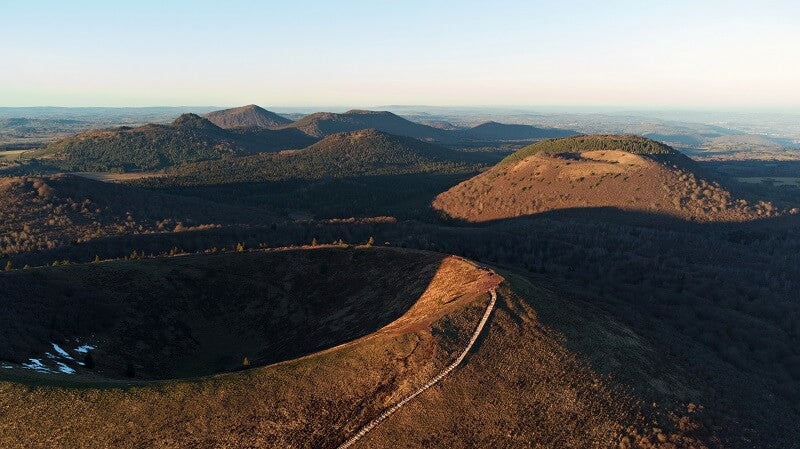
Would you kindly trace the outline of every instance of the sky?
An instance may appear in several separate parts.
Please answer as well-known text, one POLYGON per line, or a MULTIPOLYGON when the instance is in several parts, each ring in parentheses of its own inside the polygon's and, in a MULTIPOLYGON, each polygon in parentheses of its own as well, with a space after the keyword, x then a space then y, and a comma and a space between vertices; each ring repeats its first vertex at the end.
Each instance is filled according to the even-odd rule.
POLYGON ((255 103, 266 107, 327 105, 616 106, 648 108, 800 108, 800 1, 549 1, 381 1, 168 1, 27 1, 0 0, 0 106, 228 106, 255 103))

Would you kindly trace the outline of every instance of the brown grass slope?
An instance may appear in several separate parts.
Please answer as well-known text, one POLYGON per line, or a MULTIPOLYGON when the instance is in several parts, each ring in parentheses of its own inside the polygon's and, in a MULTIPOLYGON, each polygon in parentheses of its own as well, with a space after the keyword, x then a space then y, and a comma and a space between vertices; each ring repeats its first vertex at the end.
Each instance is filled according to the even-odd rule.
POLYGON ((691 160, 667 146, 636 136, 603 136, 581 136, 536 143, 520 150, 491 169, 440 194, 433 202, 434 208, 455 219, 477 222, 532 215, 555 210, 581 208, 616 208, 624 210, 650 212, 699 221, 743 221, 776 215, 778 211, 769 203, 760 203, 753 208, 743 200, 737 200, 717 182, 706 177, 691 160))
MULTIPOLYGON (((10 448, 71 447, 148 447, 179 448, 260 447, 334 448, 376 415, 423 384, 451 362, 464 347, 488 302, 488 291, 501 283, 498 304, 479 340, 462 366, 367 435, 358 447, 533 447, 556 448, 703 447, 704 434, 688 411, 670 415, 653 414, 611 380, 594 372, 584 359, 567 349, 563 335, 540 320, 534 307, 539 304, 562 304, 564 299, 531 286, 524 289, 462 259, 432 253, 385 248, 339 249, 324 248, 273 253, 233 254, 177 262, 179 272, 207 261, 207 267, 225 265, 234 275, 273 270, 274 291, 297 292, 288 303, 301 310, 319 299, 342 312, 327 316, 327 331, 348 324, 364 326, 364 319, 350 314, 361 312, 367 320, 383 307, 400 303, 405 312, 389 324, 349 343, 283 363, 209 378, 152 383, 110 383, 101 387, 78 382, 66 387, 42 379, 0 383, 0 445, 10 448), (316 279, 322 262, 341 271, 333 280, 316 279), (371 286, 393 283, 399 288, 397 295, 379 287, 370 295, 371 286), (315 274, 310 279, 302 274, 306 266, 315 274)), ((252 346, 271 345, 281 337, 259 338, 261 320, 247 319, 271 311, 258 308, 259 299, 249 299, 244 307, 223 298, 225 285, 205 299, 203 313, 214 315, 213 304, 230 305, 231 323, 244 331, 240 342, 227 348, 237 356, 252 346)), ((594 332, 585 337, 598 343, 596 352, 616 358, 622 350, 633 357, 647 357, 648 349, 611 321, 599 319, 611 337, 594 332)), ((185 324, 192 316, 179 317, 179 323, 167 316, 156 327, 174 333, 187 332, 185 324)), ((55 279, 75 279, 68 271, 80 267, 57 267, 40 271, 40 276, 55 279)), ((113 266, 89 266, 92 271, 131 269, 140 262, 128 262, 113 266)), ((118 347, 152 354, 157 349, 138 344, 118 347)), ((584 309, 563 308, 569 319, 590 314, 584 309)), ((299 319, 294 324, 313 330, 317 324, 299 319)), ((290 310, 272 315, 294 319, 295 313, 290 310)), ((147 261, 152 264, 168 268, 167 261, 147 261)), ((239 282, 249 286, 249 276, 241 276, 239 282)), ((178 354, 160 356, 167 363, 178 354)), ((202 271, 194 274, 203 286, 202 271)), ((135 268, 151 270, 153 266, 144 264, 135 268)), ((280 322, 268 320, 267 330, 280 322)), ((140 284, 141 295, 151 294, 140 284)))
POLYGON ((219 127, 227 129, 236 128, 273 128, 288 124, 293 121, 253 104, 249 105, 216 111, 206 114, 204 117, 219 127))
POLYGON ((42 177, 0 178, 0 255, 55 248, 73 242, 82 242, 105 236, 179 231, 216 224, 253 222, 267 217, 262 213, 233 208, 202 200, 159 193, 124 185, 105 183, 70 175, 55 175, 42 177))
POLYGON ((254 365, 278 362, 328 348, 373 332, 401 316, 425 292, 443 257, 439 254, 381 250, 347 251, 336 248, 323 248, 313 251, 255 251, 242 254, 216 254, 110 262, 54 268, 41 268, 15 271, 0 277, 0 288, 4 293, 0 303, 5 312, 0 318, 0 360, 21 363, 50 351, 50 341, 66 347, 76 339, 98 347, 94 352, 95 368, 72 367, 91 377, 111 378, 124 376, 127 365, 132 364, 138 379, 186 377, 210 374, 240 368, 244 356, 254 365))

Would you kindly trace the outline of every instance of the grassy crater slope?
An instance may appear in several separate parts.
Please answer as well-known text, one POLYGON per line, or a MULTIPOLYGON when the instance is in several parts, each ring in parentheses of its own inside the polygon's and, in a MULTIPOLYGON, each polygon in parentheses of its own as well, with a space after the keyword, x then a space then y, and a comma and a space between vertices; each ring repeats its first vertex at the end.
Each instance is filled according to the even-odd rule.
POLYGON ((370 333, 394 321, 419 300, 437 274, 444 255, 381 249, 350 251, 326 248, 310 251, 275 251, 162 258, 15 271, 0 277, 4 313, 0 319, 0 359, 21 364, 31 358, 42 358, 54 342, 65 348, 77 339, 98 348, 93 351, 95 366, 91 371, 75 364, 71 367, 87 377, 113 378, 125 376, 132 365, 136 378, 167 378, 205 375, 237 369, 247 356, 253 365, 273 363, 322 350, 370 333))
MULTIPOLYGON (((433 445, 456 448, 495 447, 597 448, 620 447, 703 447, 704 433, 687 410, 669 416, 644 413, 635 400, 610 380, 598 374, 564 345, 563 335, 540 320, 534 306, 561 302, 555 294, 530 286, 522 289, 463 259, 424 252, 384 248, 349 249, 317 249, 143 261, 83 267, 63 267, 35 272, 44 279, 101 288, 102 282, 79 280, 71 270, 96 271, 100 280, 111 272, 133 274, 123 309, 120 324, 133 317, 153 315, 143 331, 131 324, 129 332, 140 334, 141 343, 118 345, 114 352, 136 351, 161 360, 167 367, 187 358, 190 365, 210 362, 210 357, 192 352, 191 347, 206 340, 196 326, 206 317, 225 322, 231 329, 215 328, 223 335, 233 336, 217 354, 237 356, 270 347, 314 351, 321 338, 329 345, 367 333, 350 343, 275 365, 206 378, 145 383, 59 386, 57 381, 27 383, 0 382, 0 404, 4 425, 0 427, 0 445, 11 448, 66 447, 264 447, 335 448, 365 423, 433 377, 457 356, 469 339, 488 302, 488 291, 500 284, 498 304, 476 345, 460 368, 388 419, 359 443, 362 447, 429 447, 433 445), (169 351, 168 355, 149 355, 162 348, 148 346, 155 338, 187 342, 189 355, 169 351), (204 299, 189 298, 194 283, 216 285, 204 299), (142 287, 168 288, 166 294, 151 293, 142 287), (330 281, 319 275, 324 263, 329 266, 330 281), (278 294, 260 307, 260 300, 274 292, 278 294), (237 278, 232 284, 217 282, 224 277, 237 278), (156 309, 142 314, 139 303, 156 309), (204 276, 225 266, 209 280, 204 276), (159 280, 184 280, 173 285, 159 280), (240 294, 257 287, 265 291, 240 294)), ((649 347, 617 323, 599 318, 597 326, 606 331, 587 334, 597 352, 613 357, 621 351, 632 357, 648 357, 649 347)), ((53 304, 118 302, 108 297, 87 299, 65 294, 53 304)), ((98 360, 104 347, 109 354, 114 341, 130 334, 116 331, 104 339, 96 338, 98 360)), ((26 335, 45 344, 58 335, 41 335, 17 329, 7 339, 26 335)), ((582 308, 563 308, 572 320, 592 314, 582 308)), ((14 273, 11 283, 33 274, 14 273)), ((13 369, 0 371, 5 377, 20 375, 13 369)), ((92 378, 82 370, 75 377, 92 378)), ((557 315, 561 307, 547 307, 557 315)))
POLYGON ((478 222, 517 217, 568 209, 605 208, 649 212, 698 221, 744 221, 775 215, 779 212, 770 203, 760 203, 755 207, 735 198, 717 182, 709 179, 693 161, 670 147, 638 136, 597 135, 572 137, 535 143, 512 154, 491 169, 450 189, 435 198, 433 207, 450 217, 467 221, 478 222))

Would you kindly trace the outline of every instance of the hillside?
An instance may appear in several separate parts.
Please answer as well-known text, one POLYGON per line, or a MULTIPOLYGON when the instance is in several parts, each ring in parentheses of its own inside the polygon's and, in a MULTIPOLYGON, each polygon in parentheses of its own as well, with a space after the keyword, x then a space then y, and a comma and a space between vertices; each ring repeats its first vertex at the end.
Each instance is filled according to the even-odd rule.
POLYGON ((435 194, 445 190, 473 175, 486 164, 484 155, 461 152, 411 138, 391 135, 372 129, 332 135, 303 150, 229 158, 191 164, 171 170, 168 176, 141 180, 140 185, 178 194, 194 196, 220 202, 260 207, 283 214, 310 216, 321 218, 385 215, 408 217, 431 214, 429 204, 435 194))
POLYGON ((309 115, 287 126, 300 130, 313 137, 323 137, 342 132, 349 132, 367 129, 374 129, 395 135, 411 137, 427 141, 440 141, 447 140, 448 133, 443 130, 410 121, 386 111, 351 110, 344 113, 332 113, 322 112, 309 115))
POLYGON ((579 136, 557 139, 552 139, 535 143, 523 148, 504 159, 501 163, 511 163, 535 154, 547 154, 556 155, 561 154, 580 153, 585 151, 606 150, 617 150, 639 155, 666 155, 681 156, 679 152, 662 143, 642 137, 633 135, 600 135, 579 136))
POLYGON ((0 286, 11 295, 3 297, 3 378, 14 382, 0 382, 0 406, 5 411, 0 443, 7 448, 85 445, 89 434, 92 446, 125 448, 154 445, 162 447, 269 447, 336 448, 367 422, 435 376, 463 350, 487 306, 490 291, 499 285, 498 302, 473 349, 460 367, 365 436, 360 447, 390 447, 400 440, 407 447, 428 447, 431 440, 450 448, 514 446, 535 441, 545 447, 650 447, 705 448, 706 431, 697 420, 696 406, 674 410, 642 405, 617 384, 597 372, 565 344, 563 331, 545 322, 571 327, 590 317, 593 333, 584 336, 602 356, 650 359, 651 349, 621 324, 519 280, 508 281, 463 259, 433 253, 386 248, 265 251, 54 267, 0 274, 0 286), (187 375, 236 370, 247 356, 251 369, 210 377, 183 379, 187 375), (36 302, 20 291, 24 285, 37 285, 36 302), (49 331, 31 318, 54 315, 49 331), (309 353, 304 357, 258 368, 253 367, 309 353), (151 377, 175 379, 168 382, 140 382, 151 377), (111 292, 122 278, 130 288, 111 292), (93 367, 79 364, 91 351, 93 367), (161 301, 163 288, 172 301, 161 301), (74 289, 87 293, 71 299, 74 289))
POLYGON ((467 129, 459 129, 448 123, 433 123, 432 126, 410 121, 390 112, 384 111, 352 110, 345 113, 314 113, 286 126, 303 131, 310 136, 323 137, 336 133, 368 129, 374 129, 395 135, 411 137, 425 141, 452 144, 476 141, 512 141, 562 137, 577 134, 571 131, 547 128, 539 128, 527 125, 511 125, 489 122, 467 129))
POLYGON ((539 142, 524 148, 509 156, 491 169, 450 189, 436 197, 432 206, 449 217, 469 221, 485 221, 523 216, 558 210, 589 208, 612 208, 661 214, 698 221, 743 221, 776 215, 778 211, 769 203, 760 203, 753 208, 745 201, 736 199, 718 183, 710 179, 689 159, 670 147, 648 139, 634 136, 598 135, 573 137, 539 142))
POLYGON ((253 104, 245 106, 216 111, 203 115, 208 120, 221 128, 229 129, 234 128, 273 128, 292 123, 292 120, 286 118, 253 104))
POLYGON ((212 112, 203 117, 193 114, 182 114, 169 125, 151 124, 140 126, 88 131, 50 143, 43 148, 25 153, 23 159, 28 161, 35 160, 42 165, 37 172, 47 169, 67 171, 132 171, 155 170, 194 162, 219 159, 229 156, 240 156, 304 148, 323 138, 339 133, 374 129, 391 134, 444 144, 453 144, 475 141, 516 141, 562 136, 571 132, 520 125, 504 125, 497 123, 489 123, 466 130, 447 130, 409 121, 389 112, 354 110, 342 114, 326 113, 315 113, 294 122, 254 105, 212 112))
POLYGON ((260 154, 244 157, 204 162, 183 167, 174 171, 175 178, 163 178, 153 181, 156 185, 202 183, 206 184, 244 182, 257 182, 296 179, 314 179, 390 175, 432 172, 447 173, 474 170, 481 160, 479 156, 463 153, 433 144, 376 130, 369 129, 333 134, 302 150, 277 154, 260 154))
POLYGON ((514 124, 504 124, 492 121, 490 121, 465 130, 461 130, 461 134, 465 140, 490 141, 509 141, 518 140, 522 141, 529 140, 548 139, 571 136, 576 134, 574 131, 549 128, 541 128, 528 125, 514 124))
POLYGON ((267 217, 263 214, 255 213, 251 210, 239 210, 197 199, 179 197, 118 184, 110 184, 68 175, 57 175, 45 177, 0 178, 0 255, 55 248, 72 242, 77 243, 106 236, 179 231, 206 227, 222 223, 243 223, 267 217))
POLYGON ((241 155, 295 148, 301 148, 316 140, 295 131, 289 130, 282 131, 260 130, 249 132, 245 130, 225 130, 194 114, 183 114, 168 125, 151 124, 134 128, 124 127, 108 130, 94 130, 57 141, 40 150, 26 153, 25 158, 42 158, 64 170, 73 171, 103 171, 116 170, 123 171, 152 170, 185 163, 220 158, 227 155, 241 155))

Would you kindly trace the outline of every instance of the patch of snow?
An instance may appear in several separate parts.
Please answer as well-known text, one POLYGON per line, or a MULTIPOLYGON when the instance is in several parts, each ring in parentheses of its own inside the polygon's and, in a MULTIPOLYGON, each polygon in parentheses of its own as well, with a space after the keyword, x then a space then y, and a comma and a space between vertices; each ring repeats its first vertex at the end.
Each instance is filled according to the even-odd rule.
POLYGON ((62 362, 55 362, 58 366, 58 370, 62 373, 67 374, 75 374, 75 370, 62 362))
POLYGON ((88 351, 96 349, 95 346, 85 344, 76 348, 75 351, 79 353, 87 353, 88 351))
POLYGON ((7 369, 13 369, 14 367, 13 365, 7 364, 2 364, 1 366, 0 364, 0 368, 7 369))
POLYGON ((72 356, 71 356, 63 349, 58 345, 55 343, 50 342, 54 350, 62 357, 69 360, 73 360, 72 356))
POLYGON ((42 372, 50 373, 54 372, 44 365, 40 359, 30 358, 28 363, 23 363, 22 366, 26 368, 31 369, 42 372))

